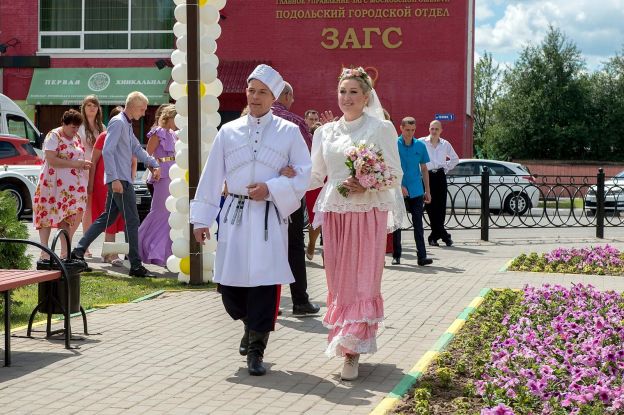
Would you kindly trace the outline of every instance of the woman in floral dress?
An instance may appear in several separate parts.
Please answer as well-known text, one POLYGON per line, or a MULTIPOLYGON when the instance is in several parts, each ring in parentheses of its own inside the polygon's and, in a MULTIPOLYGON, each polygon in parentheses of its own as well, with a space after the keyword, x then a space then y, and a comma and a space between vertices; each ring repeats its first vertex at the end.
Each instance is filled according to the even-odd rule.
MULTIPOLYGON (((34 226, 39 232, 40 242, 47 247, 52 228, 64 229, 69 232, 70 227, 81 220, 87 203, 87 182, 83 173, 91 167, 91 162, 85 159, 85 154, 77 133, 83 119, 80 113, 74 110, 68 110, 63 114, 61 126, 49 132, 44 142, 45 159, 39 179, 34 198, 34 226)), ((68 254, 65 239, 61 238, 62 248, 60 256, 64 257, 68 254)))

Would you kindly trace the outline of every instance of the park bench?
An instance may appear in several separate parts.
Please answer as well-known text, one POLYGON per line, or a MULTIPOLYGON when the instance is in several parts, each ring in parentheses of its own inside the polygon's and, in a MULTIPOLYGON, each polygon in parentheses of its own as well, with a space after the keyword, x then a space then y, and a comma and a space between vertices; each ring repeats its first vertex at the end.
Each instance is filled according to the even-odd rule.
POLYGON ((4 366, 10 366, 11 362, 10 355, 10 347, 11 329, 10 319, 11 301, 10 296, 11 290, 28 285, 32 284, 58 280, 64 281, 67 289, 67 294, 63 305, 65 348, 70 349, 71 330, 70 321, 70 298, 69 279, 67 270, 63 262, 53 251, 42 245, 32 241, 16 239, 0 238, 0 243, 18 243, 32 245, 46 252, 50 257, 50 261, 55 264, 60 271, 56 270, 41 271, 25 270, 0 270, 0 292, 3 293, 4 301, 4 329, 5 339, 4 366))

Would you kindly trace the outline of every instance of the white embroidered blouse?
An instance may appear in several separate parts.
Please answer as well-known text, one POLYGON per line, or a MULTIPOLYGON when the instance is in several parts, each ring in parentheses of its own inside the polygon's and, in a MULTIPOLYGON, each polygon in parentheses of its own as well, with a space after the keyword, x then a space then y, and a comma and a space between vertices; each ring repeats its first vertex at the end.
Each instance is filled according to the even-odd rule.
MULTIPOLYGON (((325 124, 315 131, 312 147, 312 172, 310 189, 324 187, 318 196, 313 212, 366 212, 376 208, 380 210, 389 212, 388 225, 388 230, 393 231, 403 226, 406 217, 404 204, 400 188, 401 181, 403 174, 401 167, 397 144, 397 134, 392 122, 380 120, 365 114, 353 121, 345 121, 343 116, 338 121, 325 124), (352 194, 347 197, 342 196, 335 188, 350 176, 350 172, 345 164, 346 158, 344 152, 348 147, 361 142, 368 144, 375 144, 382 152, 384 159, 390 170, 396 177, 395 186, 386 190, 368 190, 364 193, 352 194)), ((323 214, 315 214, 313 227, 322 226, 323 214)))

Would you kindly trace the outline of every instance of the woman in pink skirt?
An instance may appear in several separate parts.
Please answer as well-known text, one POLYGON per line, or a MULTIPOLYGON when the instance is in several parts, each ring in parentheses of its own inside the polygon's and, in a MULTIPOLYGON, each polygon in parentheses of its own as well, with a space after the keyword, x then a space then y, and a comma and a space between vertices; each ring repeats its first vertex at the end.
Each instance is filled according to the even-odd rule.
POLYGON ((338 103, 343 115, 339 120, 327 123, 315 131, 312 152, 313 165, 311 189, 323 187, 316 201, 313 228, 323 226, 324 250, 324 262, 328 287, 327 310, 323 323, 329 330, 327 353, 330 357, 336 356, 345 358, 341 376, 345 380, 352 380, 358 377, 358 362, 360 354, 373 353, 377 350, 376 337, 378 326, 384 319, 383 299, 380 291, 384 262, 386 238, 387 233, 399 227, 406 213, 400 192, 402 173, 396 140, 397 134, 391 122, 384 120, 382 108, 373 88, 371 79, 362 68, 343 70, 338 83, 338 103), (350 176, 350 172, 345 163, 346 157, 344 153, 346 148, 359 143, 373 144, 381 151, 391 173, 396 176, 395 185, 386 190, 366 190, 356 178, 350 176), (340 194, 336 188, 341 184, 349 190, 346 197, 340 194))

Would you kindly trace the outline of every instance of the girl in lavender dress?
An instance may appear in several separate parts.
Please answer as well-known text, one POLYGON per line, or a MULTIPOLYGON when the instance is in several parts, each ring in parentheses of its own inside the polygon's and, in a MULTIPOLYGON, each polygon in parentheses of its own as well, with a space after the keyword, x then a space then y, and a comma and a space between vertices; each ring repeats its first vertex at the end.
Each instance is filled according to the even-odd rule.
POLYGON ((158 160, 161 170, 161 176, 159 181, 147 180, 153 184, 154 188, 150 213, 146 217, 139 228, 139 253, 143 262, 165 267, 167 258, 172 254, 172 242, 170 238, 170 227, 168 223, 169 213, 164 203, 169 195, 169 185, 171 181, 169 177, 169 169, 175 161, 175 143, 177 139, 174 120, 176 113, 174 105, 169 105, 163 109, 158 121, 159 126, 152 129, 147 135, 149 139, 146 151, 158 160))

